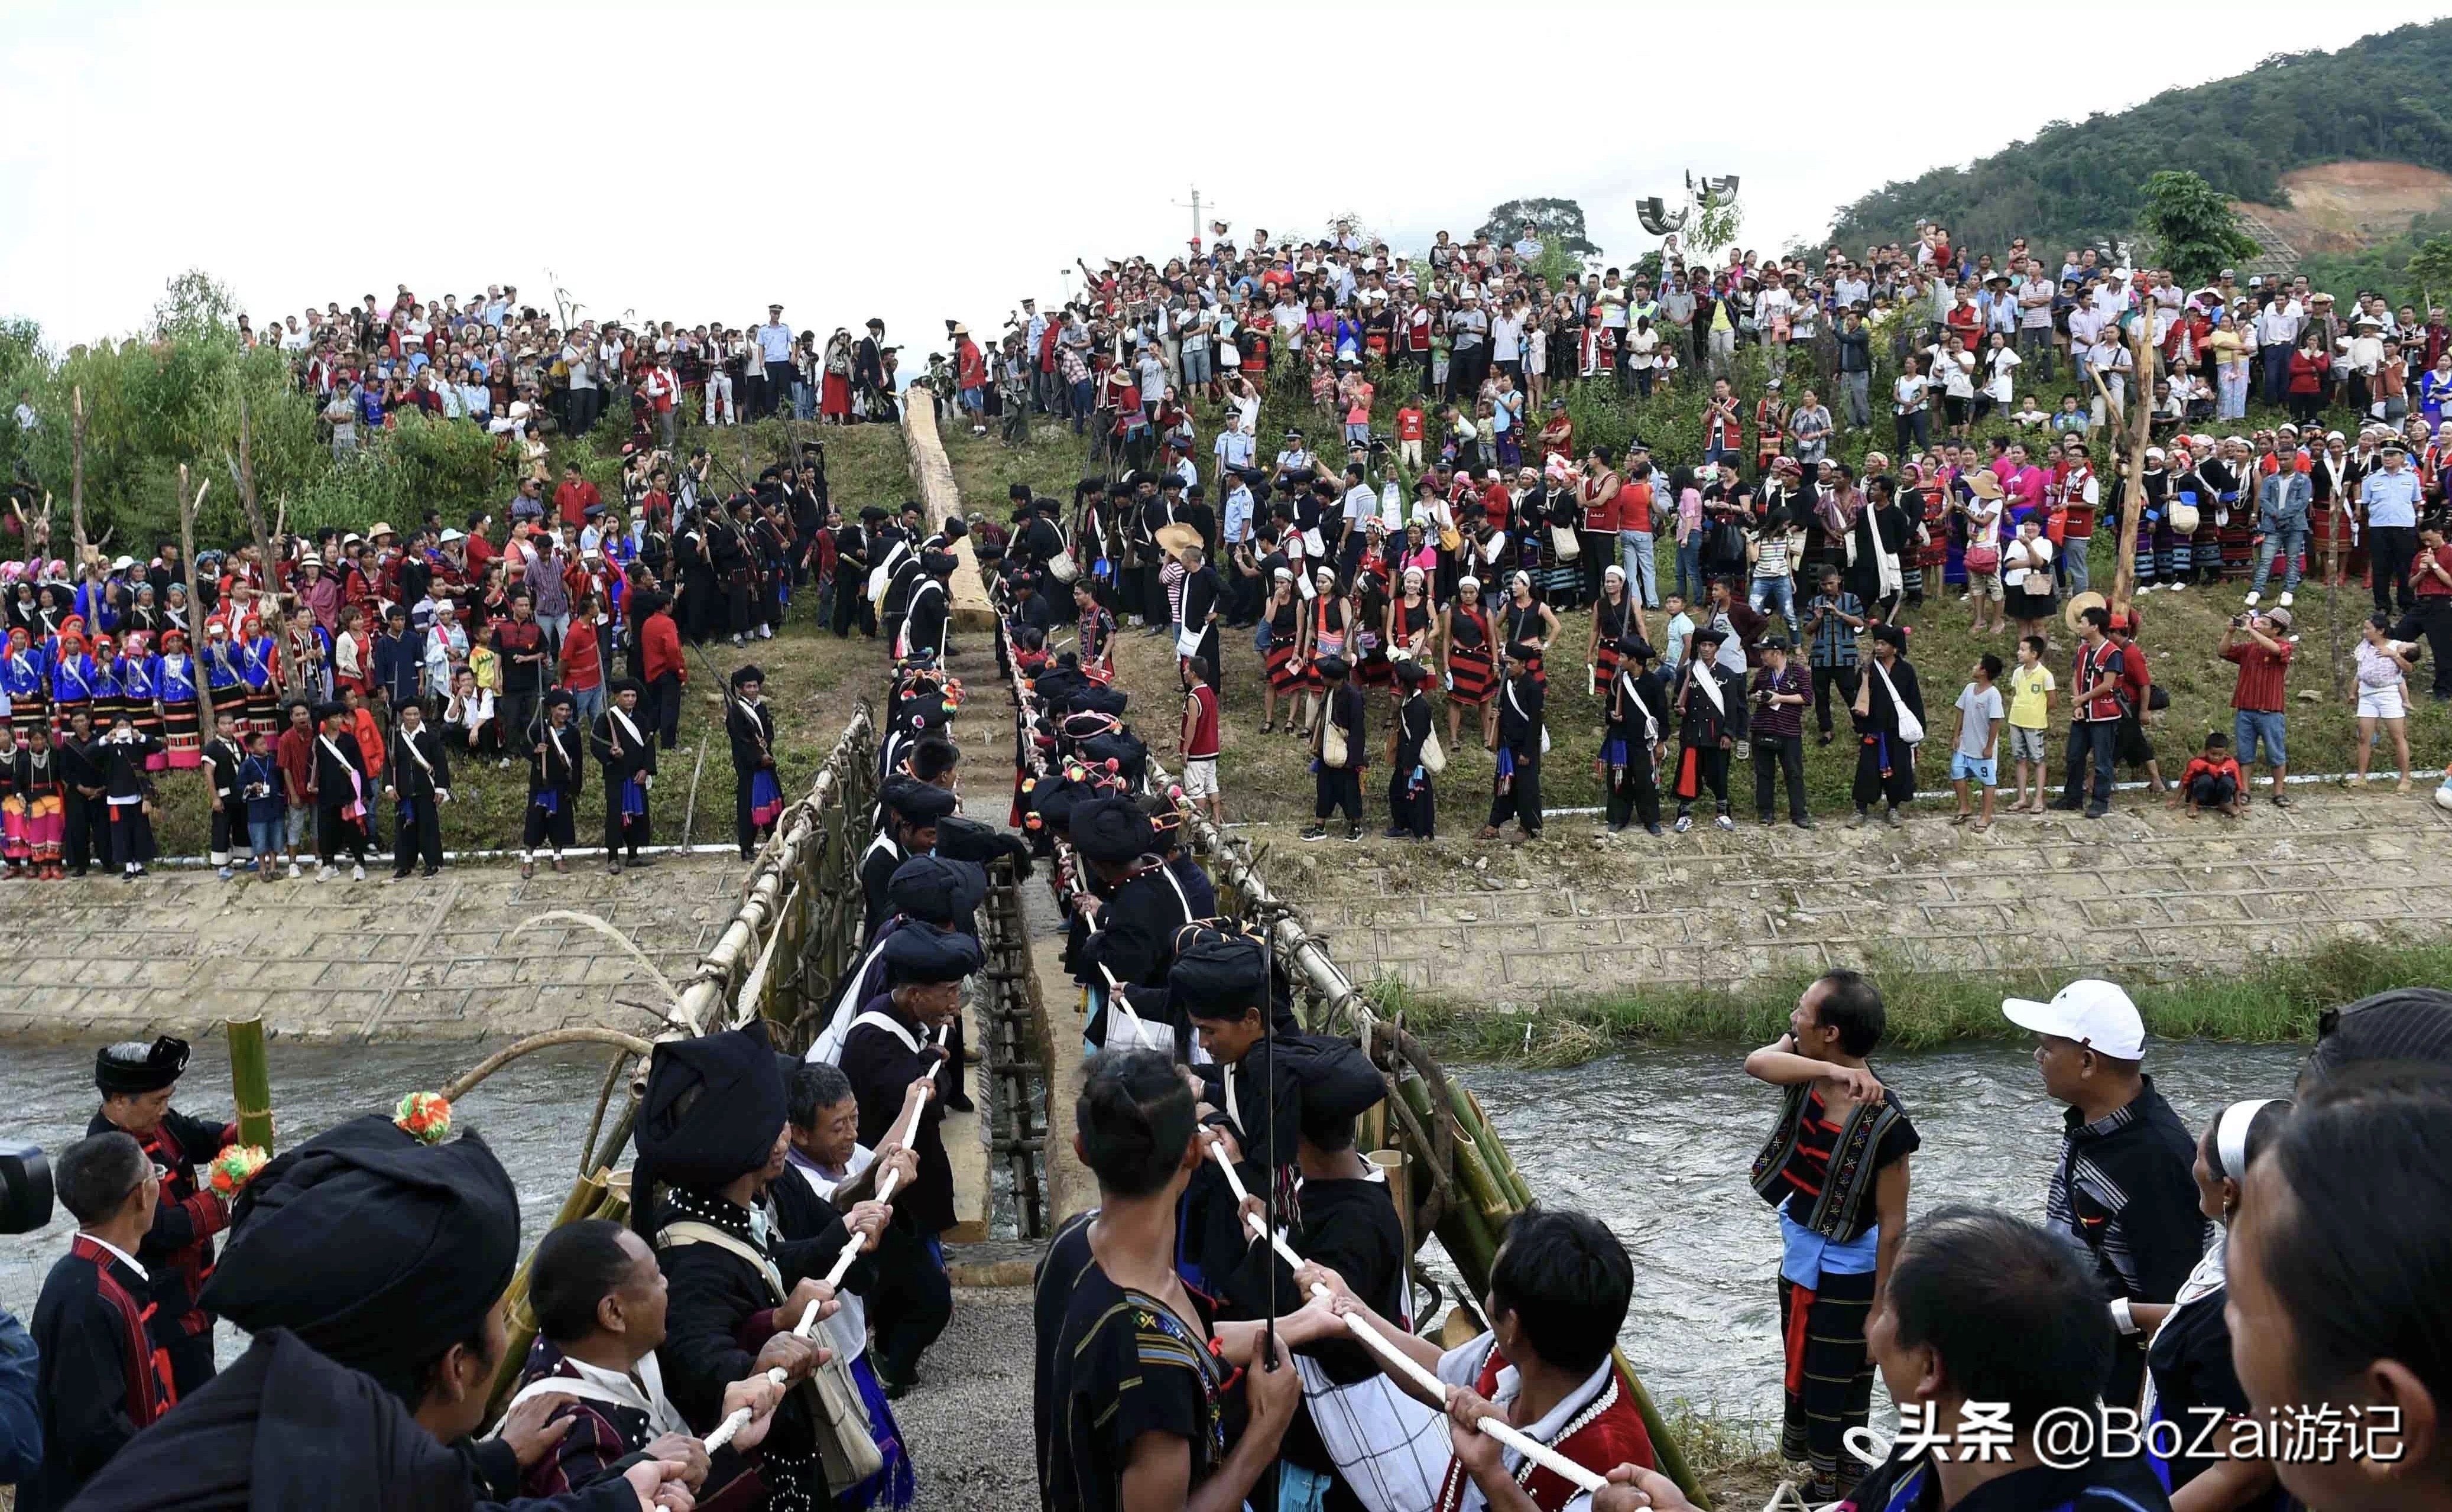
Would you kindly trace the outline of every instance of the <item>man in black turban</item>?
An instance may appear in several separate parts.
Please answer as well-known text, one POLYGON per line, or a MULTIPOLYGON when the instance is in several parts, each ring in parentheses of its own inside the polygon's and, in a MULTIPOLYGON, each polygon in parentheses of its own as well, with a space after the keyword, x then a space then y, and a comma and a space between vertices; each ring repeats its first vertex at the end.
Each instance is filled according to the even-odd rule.
MULTIPOLYGON (((543 1399, 483 1444, 473 1442, 506 1340, 500 1300, 519 1258, 517 1194, 499 1162, 475 1135, 429 1147, 379 1115, 349 1121, 284 1154, 259 1173, 236 1205, 229 1248, 206 1289, 205 1306, 257 1335, 240 1361, 129 1444, 86 1488, 75 1505, 99 1512, 256 1506, 478 1507, 515 1497, 521 1461, 542 1459, 551 1442, 535 1430, 560 1399, 543 1399)), ((668 1480, 692 1481, 704 1471, 702 1457, 690 1463, 653 1461, 587 1490, 522 1506, 593 1512, 628 1512, 668 1480)))
POLYGON ((774 754, 777 726, 762 695, 764 678, 761 667, 745 663, 730 676, 732 694, 727 702, 726 726, 736 783, 736 839, 742 861, 754 860, 758 842, 772 832, 783 806, 774 754))
POLYGON ((957 560, 947 551, 931 550, 920 553, 901 622, 901 634, 897 645, 898 655, 906 658, 941 656, 946 649, 950 619, 949 581, 957 560))
POLYGON ((953 793, 935 785, 904 779, 889 783, 882 791, 880 832, 861 857, 860 872, 865 906, 862 939, 872 938, 892 912, 887 895, 888 885, 899 868, 912 857, 932 851, 937 843, 937 824, 959 810, 959 801, 953 793))
POLYGON ((149 1043, 135 1041, 113 1044, 96 1053, 95 1081, 102 1102, 88 1124, 88 1137, 115 1128, 135 1137, 152 1164, 166 1171, 153 1224, 135 1255, 150 1281, 145 1299, 153 1308, 148 1326, 154 1345, 168 1354, 177 1393, 183 1399, 211 1378, 214 1372, 213 1320, 196 1302, 214 1263, 214 1237, 228 1226, 228 1212, 221 1198, 200 1185, 196 1171, 236 1137, 235 1126, 188 1116, 170 1108, 176 1082, 188 1065, 190 1051, 186 1041, 165 1035, 149 1043))
POLYGON ((652 858, 641 854, 641 846, 651 838, 650 791, 658 769, 652 723, 639 713, 643 691, 636 679, 618 678, 608 688, 612 700, 596 718, 588 735, 589 749, 602 768, 605 787, 604 841, 609 872, 617 875, 624 869, 623 849, 627 849, 627 864, 633 868, 652 865, 652 858))
MULTIPOLYGON (((940 1127, 946 1107, 936 1095, 940 1074, 960 1075, 948 1054, 949 1027, 959 1018, 962 980, 980 967, 984 953, 971 935, 913 920, 896 929, 882 943, 885 991, 866 1003, 845 1036, 840 1065, 859 1103, 859 1140, 874 1148, 899 1142, 919 1156, 918 1173, 909 1191, 895 1196, 897 1217, 907 1216, 917 1227, 928 1264, 942 1269, 941 1233, 957 1223, 952 1172, 940 1127), (912 1089, 924 1084, 929 1090, 909 1138, 891 1138, 912 1089)), ((929 1339, 905 1332, 884 1341, 876 1365, 888 1396, 900 1396, 916 1380, 917 1360, 929 1339)))
MULTIPOLYGON (((668 1397, 697 1433, 710 1433, 722 1420, 725 1386, 780 1365, 796 1379, 821 1364, 821 1347, 792 1331, 809 1306, 832 1312, 835 1293, 821 1279, 850 1237, 839 1219, 812 1239, 785 1240, 776 1231, 763 1190, 786 1167, 786 1106, 781 1070, 760 1020, 745 1029, 657 1045, 637 1118, 633 1227, 655 1246, 668 1286, 666 1334, 658 1351, 668 1397), (744 1332, 759 1313, 773 1313, 771 1329, 755 1351, 743 1345, 744 1332)), ((794 1392, 780 1406, 764 1445, 766 1484, 788 1504, 817 1507, 829 1500, 818 1435, 827 1430, 806 1393, 794 1392)), ((874 1263, 861 1259, 847 1273, 845 1286, 861 1290, 874 1282, 874 1263)))
MULTIPOLYGON (((1199 1069, 1203 1124, 1223 1139, 1247 1190, 1256 1196, 1295 1161, 1301 1106, 1299 1085, 1288 1074, 1270 1075, 1272 1058, 1281 1074, 1298 1026, 1275 986, 1257 937, 1195 926, 1181 932, 1169 979, 1169 994, 1213 1060, 1199 1069)), ((1188 1188, 1187 1231, 1197 1236, 1197 1262, 1204 1286, 1223 1298, 1234 1317, 1257 1317, 1264 1306, 1273 1261, 1256 1243, 1221 1173, 1211 1161, 1188 1188)))
MULTIPOLYGON (((1355 1043, 1338 1037, 1304 1034, 1279 1045, 1275 1075, 1299 1089, 1299 1135, 1295 1161, 1302 1180, 1293 1212, 1279 1218, 1294 1233, 1293 1246, 1310 1264, 1335 1271, 1351 1294, 1363 1300, 1383 1317, 1403 1316, 1403 1280, 1410 1255, 1389 1183, 1374 1177, 1369 1163, 1355 1146, 1355 1120, 1387 1095, 1383 1076, 1355 1043)), ((1379 1375, 1378 1360, 1360 1343, 1341 1336, 1302 1349, 1335 1386, 1355 1385, 1379 1375)), ((1289 1462, 1321 1474, 1335 1475, 1335 1468, 1307 1412, 1295 1415, 1282 1449, 1289 1462)), ((1281 1264, 1274 1266, 1279 1315, 1295 1310, 1307 1299, 1307 1288, 1281 1264)))
POLYGON ((1092 1042, 1103 1044, 1104 997, 1114 986, 1164 987, 1174 955, 1175 932, 1200 916, 1185 892, 1162 863, 1157 831, 1146 813, 1129 796, 1107 795, 1078 804, 1072 812, 1069 831, 1073 845, 1087 864, 1093 886, 1078 897, 1069 949, 1069 969, 1097 995, 1087 1030, 1092 1042))

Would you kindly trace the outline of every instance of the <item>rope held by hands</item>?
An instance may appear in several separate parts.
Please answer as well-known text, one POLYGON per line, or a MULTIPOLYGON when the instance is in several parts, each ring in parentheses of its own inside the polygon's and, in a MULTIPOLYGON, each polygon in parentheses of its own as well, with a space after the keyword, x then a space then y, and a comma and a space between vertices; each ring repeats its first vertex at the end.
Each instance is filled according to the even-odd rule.
MULTIPOLYGON (((919 1114, 930 1095, 924 1084, 907 1091, 903 1112, 888 1135, 887 1148, 908 1148, 915 1131, 919 1114)), ((754 1415, 749 1407, 735 1408, 702 1443, 709 1454, 729 1444, 754 1415)), ((823 1284, 831 1290, 839 1288, 845 1273, 871 1239, 866 1235, 857 1235, 840 1252, 823 1284)), ((814 1300, 803 1311, 792 1333, 796 1339, 809 1340, 819 1320, 821 1306, 814 1300)), ((900 1180, 900 1171, 889 1168, 880 1178, 877 1201, 888 1204, 900 1180)), ((788 1374, 781 1365, 767 1370, 766 1379, 779 1386, 788 1381, 788 1374)))
MULTIPOLYGON (((1492 1414, 1476 1420, 1474 1427, 1586 1492, 1596 1494, 1608 1484, 1604 1477, 1570 1460, 1492 1414)), ((1359 1317, 1349 1314, 1341 1318, 1348 1330, 1419 1389, 1444 1402, 1448 1385, 1359 1317)), ((1251 1227, 1292 1267, 1298 1268, 1304 1264, 1280 1236, 1270 1231, 1260 1215, 1246 1215, 1251 1227)), ((1239 1204, 1250 1196, 1220 1144, 1213 1140, 1208 1147, 1239 1204)), ((1333 1295, 1326 1286, 1315 1282, 1310 1289, 1314 1298, 1326 1299, 1333 1295)))

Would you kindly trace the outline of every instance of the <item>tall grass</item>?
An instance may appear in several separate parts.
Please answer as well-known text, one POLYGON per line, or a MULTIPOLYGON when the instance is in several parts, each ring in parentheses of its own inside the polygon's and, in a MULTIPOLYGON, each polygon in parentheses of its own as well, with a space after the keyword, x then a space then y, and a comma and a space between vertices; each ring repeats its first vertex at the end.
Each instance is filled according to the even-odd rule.
MULTIPOLYGON (((1799 971, 1740 986, 1659 987, 1564 1000, 1527 1013, 1494 1013, 1477 1005, 1425 995, 1385 980, 1369 989, 1382 1014, 1396 1016, 1445 1052, 1554 1067, 1580 1063, 1635 1042, 1710 1040, 1767 1042, 1786 1031, 1788 1013, 1813 976, 1799 971)), ((2382 948, 2347 940, 2331 942, 2304 956, 2274 959, 2230 973, 2130 987, 2149 1030, 2159 1036, 2264 1043, 2309 1041, 2324 1010, 2401 985, 2452 981, 2452 941, 2382 948)), ((1999 1011, 2005 995, 2047 994, 2060 985, 2059 973, 2016 969, 1975 976, 1892 969, 1876 956, 1864 967, 1884 991, 1891 1047, 1915 1051, 1965 1039, 2012 1039, 2022 1034, 1999 1011)))

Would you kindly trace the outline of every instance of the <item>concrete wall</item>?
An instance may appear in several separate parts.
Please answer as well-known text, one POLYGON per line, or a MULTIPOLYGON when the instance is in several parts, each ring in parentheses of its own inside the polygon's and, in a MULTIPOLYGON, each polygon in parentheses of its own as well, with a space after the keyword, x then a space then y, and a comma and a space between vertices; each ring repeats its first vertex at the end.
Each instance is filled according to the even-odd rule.
POLYGON ((2239 821, 2121 809, 2108 819, 2007 817, 1980 836, 1936 816, 1852 831, 1825 816, 1812 833, 1752 826, 1654 840, 1637 831, 1597 846, 1586 838, 1592 819, 1555 817, 1539 851, 1441 842, 1434 848, 1274 845, 1264 867, 1274 886, 1301 904, 1354 980, 1391 979, 1448 1002, 1522 1006, 1652 986, 1735 985, 1877 959, 1888 969, 1959 972, 2033 969, 2058 978, 2099 972, 2128 982, 2223 972, 2263 954, 2301 954, 2334 940, 2415 942, 2442 933, 2434 900, 2452 885, 2452 821, 2424 799, 2301 795, 2286 813, 2261 802, 2239 821))
POLYGON ((613 877, 587 862, 523 883, 510 866, 475 867, 401 883, 217 881, 209 872, 161 874, 139 882, 12 883, 1 895, 26 926, 0 935, 0 1037, 111 1038, 159 1032, 205 1033, 234 1014, 260 1011, 273 1034, 317 1039, 465 1040, 524 1034, 573 1023, 643 1028, 652 1020, 617 1006, 623 999, 655 1003, 660 990, 638 963, 596 932, 560 921, 511 933, 522 920, 555 908, 595 913, 629 937, 678 986, 738 904, 738 860, 666 857, 652 871, 613 877))

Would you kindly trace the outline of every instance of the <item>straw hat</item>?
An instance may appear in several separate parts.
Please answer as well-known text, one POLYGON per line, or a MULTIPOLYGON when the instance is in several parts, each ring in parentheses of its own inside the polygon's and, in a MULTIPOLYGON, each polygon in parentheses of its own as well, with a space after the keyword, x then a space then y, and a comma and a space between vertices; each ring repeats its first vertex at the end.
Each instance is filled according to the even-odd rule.
POLYGON ((1976 471, 1968 478, 1969 489, 1976 497, 1989 501, 1997 501, 2004 497, 2004 490, 1995 473, 1988 468, 1976 471))
POLYGON ((1202 538, 1196 526, 1182 523, 1165 525, 1156 532, 1155 539, 1159 547, 1170 556, 1177 556, 1186 549, 1202 545, 1202 538))
POLYGON ((2105 596, 2098 592, 2089 591, 2074 595, 2064 608, 2064 620, 2072 633, 2078 631, 2084 613, 2092 608, 2106 607, 2107 601, 2105 596))

